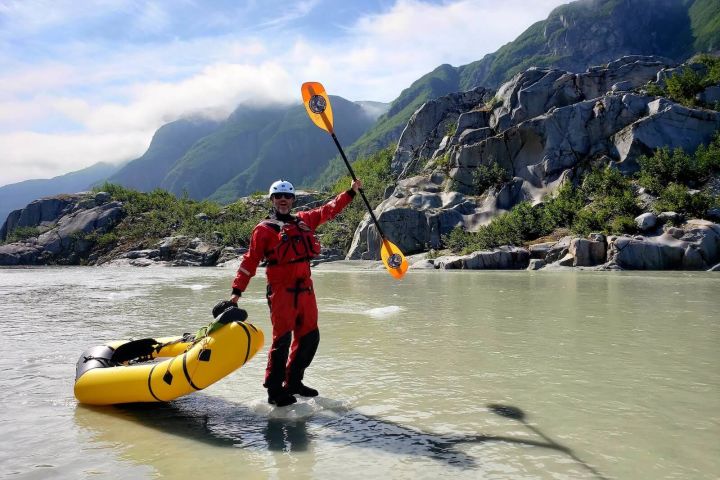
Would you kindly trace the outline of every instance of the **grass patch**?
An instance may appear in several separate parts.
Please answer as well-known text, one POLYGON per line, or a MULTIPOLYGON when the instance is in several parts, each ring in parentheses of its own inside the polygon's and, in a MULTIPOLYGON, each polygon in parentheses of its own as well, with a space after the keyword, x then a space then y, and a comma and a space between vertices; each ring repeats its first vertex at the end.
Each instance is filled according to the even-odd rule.
POLYGON ((37 237, 42 232, 36 227, 29 227, 18 227, 12 230, 6 238, 4 243, 8 243, 21 242, 33 237, 37 237))

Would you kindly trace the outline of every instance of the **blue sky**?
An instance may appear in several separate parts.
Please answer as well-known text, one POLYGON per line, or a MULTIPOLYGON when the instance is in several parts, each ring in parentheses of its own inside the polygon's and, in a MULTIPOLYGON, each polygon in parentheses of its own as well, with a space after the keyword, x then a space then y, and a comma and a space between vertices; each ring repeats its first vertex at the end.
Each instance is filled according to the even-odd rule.
POLYGON ((555 6, 568 2, 561 0, 462 0, 434 1, 408 0, 332 1, 328 0, 280 1, 172 0, 0 0, 0 186, 32 178, 47 178, 89 166, 99 161, 118 162, 140 156, 146 149, 155 130, 163 124, 194 113, 222 119, 242 102, 299 102, 302 81, 321 81, 329 92, 353 100, 391 101, 415 80, 444 62, 457 66, 476 61, 511 40, 536 21, 544 19, 555 6))

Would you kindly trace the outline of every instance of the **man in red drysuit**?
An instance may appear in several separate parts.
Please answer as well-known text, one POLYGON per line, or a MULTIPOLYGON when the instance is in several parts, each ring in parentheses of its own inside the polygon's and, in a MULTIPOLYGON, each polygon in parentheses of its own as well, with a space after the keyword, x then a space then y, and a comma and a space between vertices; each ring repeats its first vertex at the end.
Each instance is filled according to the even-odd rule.
POLYGON ((291 211, 295 197, 295 189, 290 182, 279 180, 271 185, 269 192, 273 207, 270 215, 256 226, 252 234, 249 249, 243 257, 233 284, 230 302, 237 303, 261 261, 266 260, 267 296, 271 314, 272 332, 272 344, 269 352, 264 384, 268 391, 268 403, 283 407, 296 402, 295 393, 304 396, 318 396, 318 391, 302 384, 305 369, 311 364, 319 343, 318 312, 311 279, 310 260, 320 253, 320 245, 315 233, 317 227, 338 215, 352 200, 363 184, 358 180, 353 181, 351 188, 320 207, 292 215, 291 211))

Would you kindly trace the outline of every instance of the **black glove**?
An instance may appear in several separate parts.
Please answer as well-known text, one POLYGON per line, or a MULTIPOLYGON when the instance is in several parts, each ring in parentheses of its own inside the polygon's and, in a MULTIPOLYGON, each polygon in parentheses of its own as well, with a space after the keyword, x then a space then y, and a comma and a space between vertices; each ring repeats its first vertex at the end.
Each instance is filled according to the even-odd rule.
POLYGON ((219 301, 213 308, 212 311, 213 318, 217 318, 225 311, 229 308, 237 307, 237 304, 227 300, 219 301))

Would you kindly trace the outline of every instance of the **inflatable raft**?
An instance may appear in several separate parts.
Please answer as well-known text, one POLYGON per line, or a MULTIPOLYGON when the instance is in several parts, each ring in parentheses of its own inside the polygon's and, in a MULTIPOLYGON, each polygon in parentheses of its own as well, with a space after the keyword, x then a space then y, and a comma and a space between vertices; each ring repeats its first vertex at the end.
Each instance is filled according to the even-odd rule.
POLYGON ((150 338, 138 340, 113 342, 107 345, 90 348, 81 355, 77 365, 74 389, 75 396, 81 403, 97 405, 142 402, 164 402, 206 388, 234 371, 246 363, 257 353, 264 343, 263 331, 244 321, 248 315, 242 310, 235 308, 224 312, 213 322, 194 335, 186 334, 180 337, 150 338))

